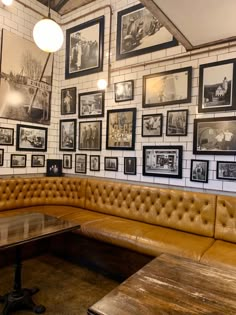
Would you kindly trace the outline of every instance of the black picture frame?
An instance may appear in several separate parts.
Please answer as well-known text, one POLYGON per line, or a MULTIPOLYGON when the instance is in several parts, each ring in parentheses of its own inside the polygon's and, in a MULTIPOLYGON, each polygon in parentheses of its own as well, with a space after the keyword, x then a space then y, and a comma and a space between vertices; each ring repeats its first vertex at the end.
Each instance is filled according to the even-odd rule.
POLYGON ((107 113, 106 141, 106 149, 117 150, 135 150, 135 139, 136 117, 136 108, 128 108, 126 109, 122 109, 108 110, 107 113))
POLYGON ((4 149, 0 149, 0 166, 3 166, 4 162, 4 149))
POLYGON ((196 154, 232 155, 236 155, 236 117, 216 117, 212 118, 194 119, 193 145, 193 153, 196 154))
POLYGON ((72 169, 72 154, 63 154, 63 168, 66 169, 72 169))
POLYGON ((33 126, 16 124, 16 150, 21 151, 39 151, 46 152, 47 150, 47 141, 48 129, 43 127, 39 127, 33 126))
POLYGON ((37 168, 41 167, 45 167, 45 155, 32 155, 31 158, 31 167, 37 167, 37 168))
POLYGON ((75 119, 64 119, 59 121, 59 150, 62 151, 76 151, 76 136, 77 124, 77 120, 75 119))
POLYGON ((90 171, 100 171, 100 156, 98 155, 90 155, 90 171))
POLYGON ((188 109, 183 109, 179 110, 171 110, 167 111, 166 130, 166 136, 187 136, 188 124, 188 109))
POLYGON ((78 117, 81 118, 87 118, 104 117, 104 111, 105 95, 105 91, 103 90, 97 90, 99 91, 94 91, 82 93, 78 94, 78 105, 79 111, 78 117))
POLYGON ((116 171, 117 173, 118 169, 118 157, 104 157, 104 170, 107 171, 116 171))
POLYGON ((190 180, 194 182, 208 183, 208 178, 209 162, 208 160, 204 160, 192 159, 191 161, 190 180))
POLYGON ((121 102, 130 101, 134 99, 134 80, 127 80, 125 81, 114 83, 114 90, 115 98, 115 102, 121 102))
POLYGON ((199 70, 199 95, 198 110, 200 113, 205 112, 228 111, 236 109, 236 73, 235 69, 236 63, 236 59, 230 59, 226 60, 220 61, 200 65, 199 70))
POLYGON ((136 171, 137 161, 136 157, 124 157, 124 174, 131 175, 136 175, 136 171))
POLYGON ((79 124, 79 150, 80 150, 101 151, 102 141, 102 123, 101 119, 96 121, 80 121, 79 124))
POLYGON ((139 4, 118 12, 117 17, 117 31, 116 54, 116 60, 137 56, 142 54, 149 53, 159 50, 169 48, 178 45, 178 41, 169 32, 151 13, 148 9, 141 4, 139 4), (150 44, 150 40, 146 41, 151 37, 152 39, 150 44), (141 44, 143 48, 137 48, 141 44))
POLYGON ((66 30, 66 47, 65 70, 65 79, 69 79, 81 76, 92 74, 103 70, 104 41, 104 24, 105 19, 104 15, 94 19, 78 25, 66 30), (86 50, 86 46, 89 45, 89 49, 86 50))
POLYGON ((181 146, 163 145, 165 146, 143 146, 143 176, 169 177, 174 178, 182 178, 182 157, 183 147, 181 146))
POLYGON ((147 75, 143 77, 143 95, 142 104, 143 108, 168 105, 180 104, 187 103, 191 103, 192 76, 192 67, 186 67, 184 68, 171 70, 154 74, 147 75))
POLYGON ((53 177, 58 177, 62 176, 62 160, 60 159, 47 159, 46 168, 46 176, 53 177))
POLYGON ((86 174, 87 170, 87 154, 75 154, 75 173, 81 173, 86 174))
POLYGON ((67 115, 76 114, 76 97, 77 91, 76 87, 69 87, 71 88, 66 88, 61 90, 61 115, 67 115))
POLYGON ((27 158, 26 154, 11 154, 11 158, 10 167, 13 168, 25 168, 26 166, 27 158))
POLYGON ((150 114, 146 115, 142 115, 142 137, 160 137, 162 136, 163 122, 163 115, 161 114, 150 114))
POLYGON ((0 127, 0 145, 9 146, 15 145, 14 144, 14 128, 12 128, 0 127))
POLYGON ((232 161, 217 161, 216 168, 216 179, 227 180, 236 180, 236 162, 232 161))

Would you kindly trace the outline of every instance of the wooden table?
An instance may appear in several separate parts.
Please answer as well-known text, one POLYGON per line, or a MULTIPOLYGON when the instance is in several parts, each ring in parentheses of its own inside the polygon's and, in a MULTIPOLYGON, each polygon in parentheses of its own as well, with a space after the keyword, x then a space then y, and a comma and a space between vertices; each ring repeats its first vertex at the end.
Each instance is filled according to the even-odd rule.
POLYGON ((146 265, 120 285, 99 301, 89 308, 88 314, 93 315, 143 315, 176 314, 189 315, 194 314, 198 315, 202 314, 213 315, 225 315, 236 314, 236 271, 229 269, 220 269, 205 265, 186 259, 165 254, 163 254, 146 265))

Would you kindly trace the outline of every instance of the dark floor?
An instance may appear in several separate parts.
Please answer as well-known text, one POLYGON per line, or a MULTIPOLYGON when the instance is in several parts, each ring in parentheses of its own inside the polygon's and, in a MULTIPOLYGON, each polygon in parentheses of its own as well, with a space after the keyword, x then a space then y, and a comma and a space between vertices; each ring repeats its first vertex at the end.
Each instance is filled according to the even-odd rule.
MULTIPOLYGON (((85 315, 89 306, 90 306, 100 299, 118 285, 119 283, 105 276, 81 266, 69 262, 51 255, 46 255, 24 261, 22 276, 23 286, 29 288, 37 285, 41 290, 33 297, 36 304, 43 304, 46 308, 46 315, 85 315)), ((0 295, 12 289, 14 266, 0 268, 0 295)), ((25 315, 34 313, 26 311, 17 311, 13 314, 25 315)))

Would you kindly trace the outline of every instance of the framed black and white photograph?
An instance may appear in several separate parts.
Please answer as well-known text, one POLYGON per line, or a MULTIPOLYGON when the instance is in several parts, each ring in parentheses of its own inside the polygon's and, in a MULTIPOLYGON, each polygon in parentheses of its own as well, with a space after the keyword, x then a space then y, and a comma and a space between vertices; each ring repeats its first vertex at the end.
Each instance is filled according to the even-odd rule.
POLYGON ((87 118, 104 117, 104 109, 105 91, 94 91, 90 92, 81 93, 78 95, 79 111, 79 118, 87 118))
POLYGON ((224 161, 217 161, 216 176, 217 179, 226 180, 236 180, 236 162, 224 161))
POLYGON ((61 115, 66 115, 75 114, 76 112, 76 87, 72 87, 70 88, 66 88, 61 90, 61 115))
POLYGON ((208 181, 208 175, 209 161, 205 160, 191 160, 191 164, 190 179, 191 181, 198 182, 207 183, 208 181))
POLYGON ((6 145, 4 146, 10 145, 14 145, 14 130, 15 129, 11 128, 0 127, 0 145, 6 145))
POLYGON ((26 163, 27 157, 25 154, 11 154, 11 168, 24 168, 26 167, 26 163))
POLYGON ((102 16, 97 18, 66 30, 66 54, 65 75, 65 79, 73 78, 98 72, 103 70, 104 30, 104 16, 102 16))
POLYGON ((1 102, 0 117, 14 120, 48 125, 50 124, 51 110, 52 71, 53 67, 53 54, 48 53, 43 51, 36 46, 34 42, 28 40, 17 34, 15 34, 3 29, 2 34, 1 64, 0 87, 1 102))
POLYGON ((236 110, 236 76, 235 67, 236 59, 231 59, 227 60, 200 65, 199 82, 199 93, 198 112, 211 112, 232 110, 236 110))
POLYGON ((160 22, 157 18, 153 16, 149 10, 141 4, 139 4, 118 12, 117 21, 117 32, 116 55, 117 60, 153 52, 159 50, 164 49, 178 45, 177 40, 173 36, 160 22))
POLYGON ((47 151, 47 137, 48 129, 43 127, 38 127, 25 125, 21 125, 17 124, 16 135, 16 150, 29 151, 47 151))
POLYGON ((72 154, 63 154, 63 168, 66 169, 72 169, 72 154))
POLYGON ((67 119, 65 120, 60 120, 59 129, 59 150, 62 151, 76 151, 76 138, 77 120, 75 119, 67 119))
POLYGON ((195 119, 194 122, 193 145, 193 154, 200 154, 231 155, 236 155, 236 117, 216 117, 214 118, 195 119))
POLYGON ((182 146, 175 146, 167 145, 165 146, 143 146, 143 175, 146 176, 169 177, 178 178, 182 178, 182 154, 183 150, 182 146))
POLYGON ((98 155, 90 155, 90 171, 100 171, 100 156, 98 155))
POLYGON ((124 157, 124 174, 131 175, 136 175, 136 157, 124 157))
POLYGON ((135 150, 135 139, 136 117, 136 108, 129 108, 127 109, 107 110, 107 119, 106 142, 106 149, 119 150, 135 150))
POLYGON ((118 157, 104 157, 104 170, 111 171, 118 171, 118 157))
POLYGON ((142 115, 142 137, 158 137, 162 136, 163 114, 150 114, 148 115, 142 115))
POLYGON ((134 96, 134 81, 132 80, 127 80, 129 81, 118 82, 114 84, 115 100, 115 102, 120 102, 133 100, 134 96))
POLYGON ((85 154, 76 154, 75 157, 75 173, 84 173, 84 175, 87 171, 87 155, 85 154))
POLYGON ((31 167, 44 167, 45 165, 45 155, 32 155, 31 158, 31 167))
POLYGON ((79 125, 79 150, 84 150, 99 151, 101 150, 102 132, 102 121, 91 121, 81 122, 80 120, 79 125))
POLYGON ((3 166, 4 162, 4 149, 0 149, 0 166, 3 166))
POLYGON ((166 136, 185 136, 187 135, 188 121, 188 110, 170 110, 172 111, 167 111, 167 115, 166 132, 166 136))
POLYGON ((62 176, 62 160, 60 159, 47 159, 46 176, 58 177, 62 176))
POLYGON ((192 102, 191 101, 192 72, 192 67, 187 67, 185 68, 172 70, 144 76, 143 79, 143 107, 149 107, 166 105, 170 105, 188 103, 192 102))

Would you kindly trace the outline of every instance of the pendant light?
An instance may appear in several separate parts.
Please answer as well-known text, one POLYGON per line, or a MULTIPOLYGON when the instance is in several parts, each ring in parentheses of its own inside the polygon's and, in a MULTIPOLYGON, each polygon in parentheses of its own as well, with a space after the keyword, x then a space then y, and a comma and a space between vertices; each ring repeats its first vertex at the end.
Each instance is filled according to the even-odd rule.
POLYGON ((62 46, 64 39, 63 32, 60 26, 51 18, 50 9, 50 0, 48 0, 48 17, 43 19, 36 23, 33 30, 33 37, 36 44, 41 50, 45 51, 50 53, 58 51, 62 46))
POLYGON ((13 2, 13 0, 2 0, 3 5, 8 6, 10 6, 13 2))

